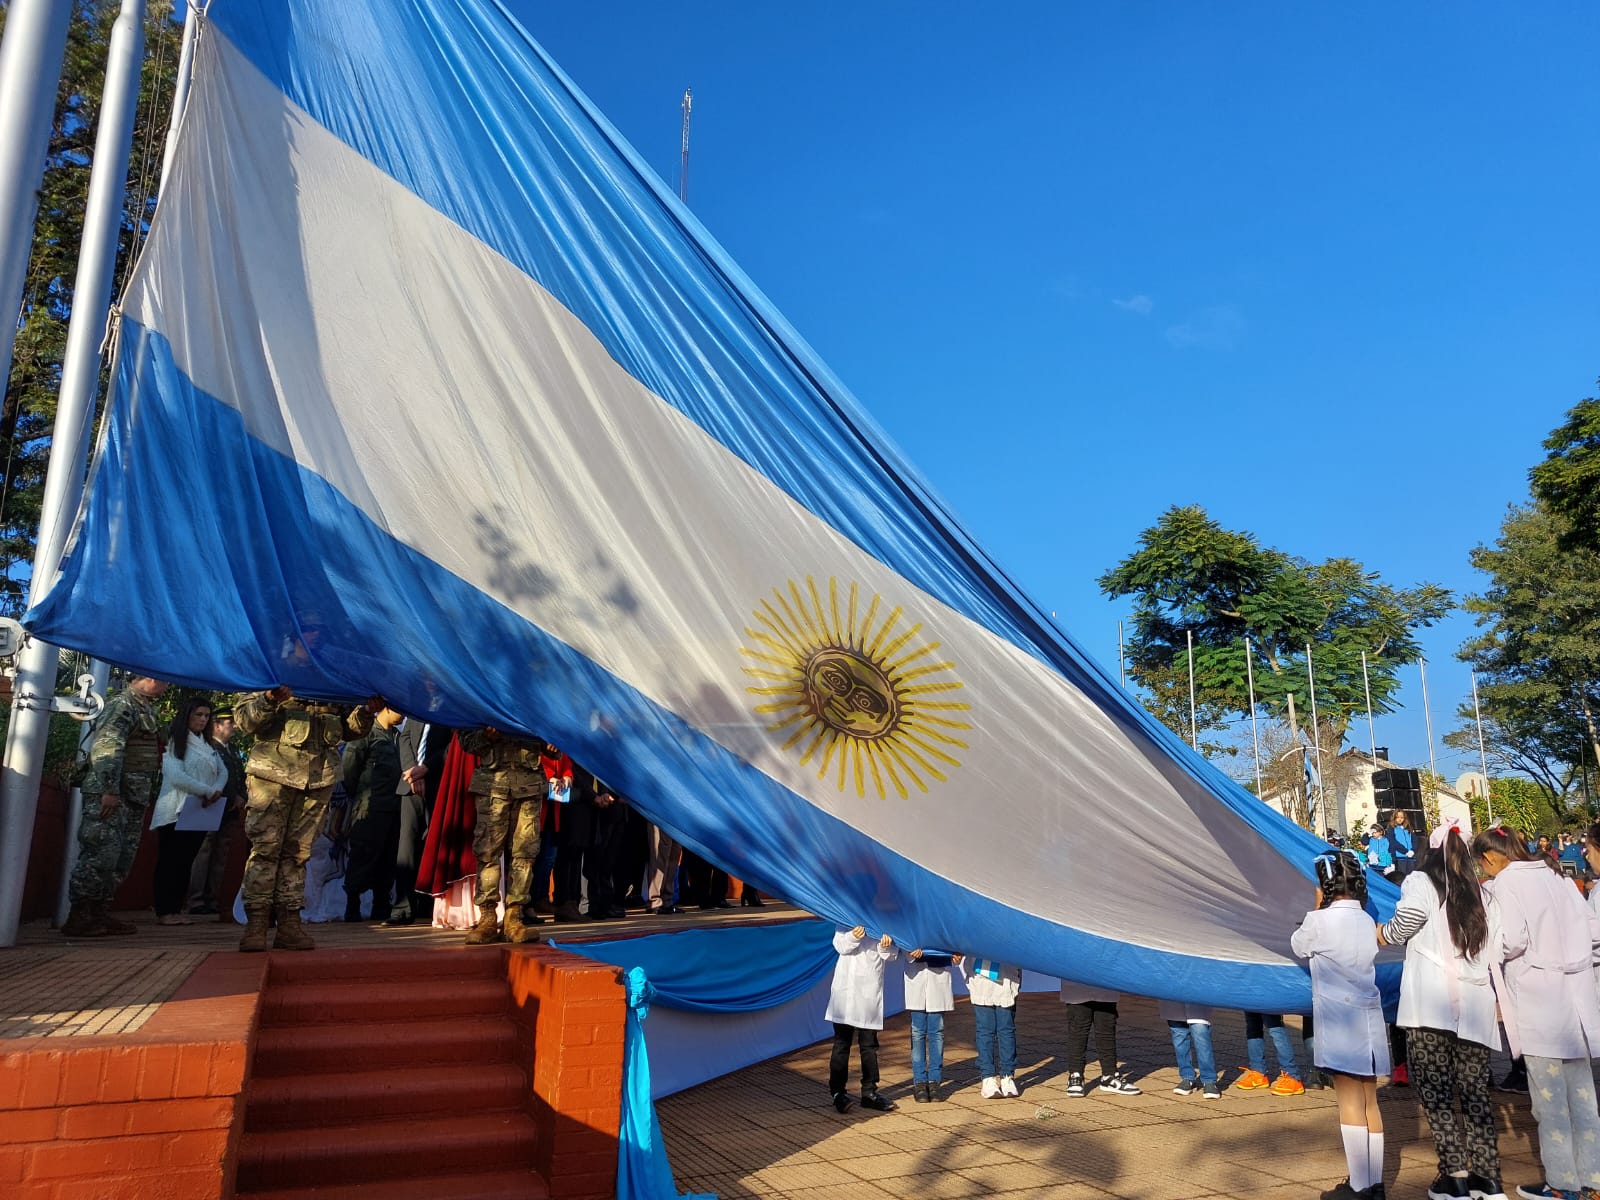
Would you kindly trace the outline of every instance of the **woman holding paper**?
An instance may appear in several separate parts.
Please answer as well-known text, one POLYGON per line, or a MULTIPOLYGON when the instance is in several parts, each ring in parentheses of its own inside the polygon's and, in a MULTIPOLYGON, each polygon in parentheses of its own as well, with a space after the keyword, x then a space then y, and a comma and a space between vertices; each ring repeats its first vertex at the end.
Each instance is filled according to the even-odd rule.
POLYGON ((223 810, 220 803, 228 781, 227 766, 212 741, 213 711, 211 702, 203 697, 188 697, 182 704, 170 727, 162 763, 162 787, 152 815, 151 828, 157 832, 158 852, 154 880, 155 907, 159 925, 181 925, 193 922, 181 913, 193 861, 207 833, 219 826, 223 810))

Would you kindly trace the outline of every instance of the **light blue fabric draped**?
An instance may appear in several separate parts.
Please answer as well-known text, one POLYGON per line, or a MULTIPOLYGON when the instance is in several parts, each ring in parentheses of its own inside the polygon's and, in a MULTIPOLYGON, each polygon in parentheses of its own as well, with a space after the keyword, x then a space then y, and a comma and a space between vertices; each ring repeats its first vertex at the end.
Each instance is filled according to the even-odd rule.
POLYGON ((562 950, 625 969, 642 968, 652 983, 654 1002, 680 1011, 708 1013, 750 1012, 773 1008, 803 995, 832 969, 838 957, 832 947, 833 927, 824 921, 806 920, 773 925, 728 927, 682 930, 668 938, 650 937, 609 941, 551 942, 562 950))
MULTIPOLYGON (((620 1123, 617 1192, 619 1200, 677 1200, 677 1193, 651 1094, 649 1062, 644 1037, 643 1023, 648 1015, 650 1002, 658 996, 643 969, 635 966, 624 973, 628 1010, 624 1052, 624 1073, 620 1123)), ((682 1193, 682 1200, 717 1200, 714 1193, 682 1193)))

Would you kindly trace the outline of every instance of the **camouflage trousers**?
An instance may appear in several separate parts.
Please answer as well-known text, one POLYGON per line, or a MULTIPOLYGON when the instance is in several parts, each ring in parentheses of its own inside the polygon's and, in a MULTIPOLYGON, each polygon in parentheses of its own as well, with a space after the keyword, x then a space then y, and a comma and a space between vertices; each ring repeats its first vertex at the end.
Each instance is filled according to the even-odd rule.
POLYGON ((109 902, 131 869, 141 840, 154 780, 151 775, 129 774, 122 778, 122 803, 106 817, 100 816, 101 792, 83 792, 83 814, 78 834, 79 852, 69 886, 69 897, 72 902, 109 902))
POLYGON ((500 895, 503 855, 510 860, 509 877, 506 882, 505 901, 508 909, 525 905, 530 902, 533 868, 540 848, 540 822, 544 801, 542 796, 515 798, 475 796, 477 814, 473 847, 478 866, 474 895, 480 910, 493 911, 500 895))
POLYGON ((250 776, 247 782, 248 796, 244 828, 251 847, 243 876, 242 898, 246 911, 274 907, 296 913, 304 906, 306 866, 332 794, 332 785, 309 791, 250 776))

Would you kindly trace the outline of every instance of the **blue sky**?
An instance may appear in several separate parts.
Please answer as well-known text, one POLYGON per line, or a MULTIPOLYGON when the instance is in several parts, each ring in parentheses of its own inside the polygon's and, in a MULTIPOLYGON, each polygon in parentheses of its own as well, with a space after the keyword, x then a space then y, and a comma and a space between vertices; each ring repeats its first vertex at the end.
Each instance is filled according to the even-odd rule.
MULTIPOLYGON (((1466 561, 1472 545, 1494 538, 1506 504, 1522 498, 1543 437, 1600 378, 1600 246, 1594 233, 1600 182, 1600 78, 1593 69, 1600 6, 1172 4, 874 4, 815 6, 737 3, 557 5, 507 0, 533 33, 668 182, 677 183, 680 93, 695 89, 689 204, 911 457, 990 552, 1093 654, 1114 668, 1119 615, 1093 583, 1170 504, 1200 504, 1224 524, 1305 558, 1352 555, 1397 583, 1433 580, 1462 592, 1483 586, 1466 561)), ((1443 734, 1470 685, 1454 653, 1472 627, 1461 615, 1425 634, 1436 732, 1443 734)), ((1379 719, 1376 738, 1404 762, 1428 761, 1416 669, 1408 670, 1403 712, 1379 719)), ((1435 747, 1447 776, 1475 765, 1435 747)))

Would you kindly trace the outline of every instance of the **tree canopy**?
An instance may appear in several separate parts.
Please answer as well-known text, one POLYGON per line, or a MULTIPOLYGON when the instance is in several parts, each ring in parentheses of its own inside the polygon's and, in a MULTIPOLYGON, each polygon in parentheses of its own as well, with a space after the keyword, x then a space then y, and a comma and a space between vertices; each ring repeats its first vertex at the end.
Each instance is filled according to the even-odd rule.
POLYGON ((1550 455, 1530 471, 1530 481, 1535 498, 1550 512, 1566 521, 1562 539, 1563 546, 1600 552, 1600 399, 1590 398, 1581 401, 1568 412, 1566 421, 1542 443, 1550 455))
MULTIPOLYGON (((1465 607, 1476 616, 1481 633, 1463 645, 1458 655, 1478 672, 1486 742, 1501 767, 1532 776, 1561 801, 1582 776, 1582 765, 1600 755, 1600 552, 1571 545, 1569 520, 1540 503, 1510 507, 1495 544, 1473 549, 1471 563, 1490 577, 1485 593, 1466 598, 1465 607)), ((1446 743, 1476 750, 1476 730, 1469 727, 1446 736, 1446 743)), ((1469 705, 1459 714, 1469 723, 1474 716, 1469 705)))
POLYGON ((1417 632, 1441 619, 1453 606, 1452 594, 1437 583, 1395 587, 1351 557, 1313 563, 1262 545, 1252 533, 1224 529, 1199 506, 1172 507, 1140 535, 1138 548, 1097 582, 1108 597, 1133 597, 1134 609, 1127 653, 1132 678, 1146 693, 1153 714, 1185 738, 1189 732, 1187 637, 1194 635, 1196 705, 1200 729, 1214 732, 1250 710, 1245 638, 1249 637, 1257 703, 1274 716, 1284 715, 1292 695, 1300 720, 1310 718, 1310 698, 1306 646, 1311 644, 1318 713, 1331 726, 1326 741, 1336 749, 1351 718, 1366 707, 1361 656, 1366 653, 1374 712, 1392 712, 1400 667, 1422 657, 1417 632))

